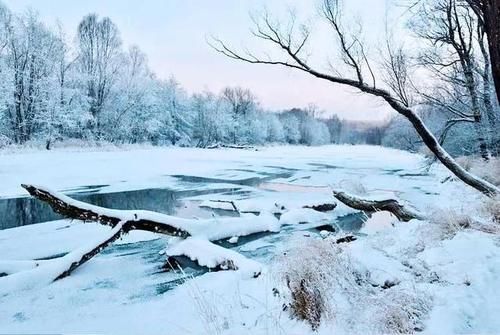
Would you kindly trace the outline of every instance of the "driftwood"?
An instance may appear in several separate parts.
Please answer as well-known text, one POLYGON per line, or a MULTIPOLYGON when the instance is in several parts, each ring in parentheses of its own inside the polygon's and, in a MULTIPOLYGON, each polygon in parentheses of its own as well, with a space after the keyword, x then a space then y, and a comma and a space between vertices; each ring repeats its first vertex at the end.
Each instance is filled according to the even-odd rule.
POLYGON ((358 238, 352 235, 348 235, 337 239, 335 244, 348 243, 358 240, 356 239, 358 238))
POLYGON ((76 269, 88 261, 95 256, 105 248, 112 243, 120 238, 124 233, 123 229, 123 225, 118 224, 122 226, 115 226, 116 230, 112 233, 110 237, 104 241, 103 241, 97 245, 91 250, 82 255, 79 260, 72 262, 70 266, 64 271, 55 278, 54 281, 64 278, 68 276, 76 269))
POLYGON ((307 205, 302 207, 305 208, 312 209, 319 212, 326 212, 331 211, 335 209, 337 205, 336 203, 323 203, 325 204, 313 205, 307 205))
POLYGON ((393 214, 401 221, 407 222, 413 219, 424 219, 423 215, 404 206, 400 204, 397 200, 393 199, 379 200, 369 200, 357 197, 343 192, 333 191, 333 194, 335 198, 349 207, 359 210, 367 212, 383 211, 387 211, 393 214))
MULTIPOLYGON (((315 210, 319 212, 327 212, 331 211, 335 209, 337 205, 336 203, 321 203, 323 204, 306 205, 302 206, 302 208, 315 210)), ((210 202, 219 203, 227 203, 231 205, 233 209, 222 209, 224 210, 237 212, 239 214, 257 214, 261 213, 258 211, 245 211, 239 210, 234 201, 230 200, 209 200, 210 202)), ((284 205, 275 204, 276 210, 273 214, 281 214, 286 208, 284 205)), ((207 205, 200 205, 200 207, 212 208, 211 206, 207 205)))
MULTIPOLYGON (((142 230, 186 239, 192 235, 187 229, 180 228, 184 223, 187 227, 190 220, 177 218, 152 212, 144 211, 136 211, 114 210, 92 205, 72 199, 68 197, 37 186, 23 184, 22 187, 26 189, 32 196, 50 205, 54 211, 68 218, 77 220, 97 222, 112 227, 113 229, 109 236, 103 239, 77 257, 79 258, 65 265, 66 269, 62 271, 57 275, 53 277, 54 281, 67 277, 75 270, 122 236, 132 230, 142 230), (172 224, 167 223, 168 219, 172 220, 172 224)), ((226 266, 221 263, 221 269, 228 270, 236 270, 236 267, 226 266)), ((231 259, 227 259, 227 263, 231 264, 231 259)), ((212 243, 206 240, 207 245, 212 243)), ((240 259, 245 257, 240 255, 240 259)))
POLYGON ((108 209, 96 206, 92 206, 85 203, 71 199, 72 198, 58 196, 45 189, 31 185, 20 185, 27 190, 32 196, 50 205, 55 212, 64 216, 67 218, 85 221, 91 221, 114 227, 121 222, 123 223, 123 232, 126 233, 132 230, 141 230, 185 238, 190 236, 189 232, 169 224, 162 222, 157 222, 147 218, 141 218, 136 213, 132 219, 124 221, 119 215, 114 216, 110 213, 117 213, 122 211, 108 209))
POLYGON ((224 148, 237 149, 254 150, 258 150, 251 146, 243 145, 239 145, 233 144, 235 145, 218 143, 216 144, 210 145, 205 147, 205 149, 213 149, 224 148))

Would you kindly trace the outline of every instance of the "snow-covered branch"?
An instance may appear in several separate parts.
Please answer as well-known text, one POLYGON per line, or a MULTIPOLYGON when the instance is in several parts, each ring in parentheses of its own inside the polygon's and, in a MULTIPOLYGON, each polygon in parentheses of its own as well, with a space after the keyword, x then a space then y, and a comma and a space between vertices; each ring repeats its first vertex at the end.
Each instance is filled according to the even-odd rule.
POLYGON ((387 211, 395 215, 399 220, 404 221, 409 221, 413 219, 423 219, 423 215, 400 204, 397 200, 393 199, 379 200, 371 200, 365 199, 348 194, 344 192, 334 191, 333 190, 333 194, 335 198, 349 207, 359 210, 368 212, 383 211, 387 211))
POLYGON ((243 236, 265 231, 279 232, 281 224, 272 214, 263 212, 259 215, 243 214, 239 217, 203 219, 205 220, 185 219, 154 212, 141 210, 118 210, 105 208, 78 201, 62 194, 43 187, 30 185, 22 185, 32 196, 50 205, 54 211, 72 219, 97 222, 112 228, 107 234, 95 241, 88 242, 85 246, 62 257, 50 260, 38 261, 0 261, 0 273, 4 275, 0 280, 0 296, 5 295, 15 290, 31 288, 35 286, 48 284, 53 281, 67 277, 75 270, 123 235, 132 230, 143 230, 183 238, 184 240, 172 246, 167 252, 167 256, 185 256, 196 262, 201 266, 219 270, 240 270, 252 277, 257 277, 261 271, 260 265, 235 252, 216 245, 210 242, 228 238, 243 236))

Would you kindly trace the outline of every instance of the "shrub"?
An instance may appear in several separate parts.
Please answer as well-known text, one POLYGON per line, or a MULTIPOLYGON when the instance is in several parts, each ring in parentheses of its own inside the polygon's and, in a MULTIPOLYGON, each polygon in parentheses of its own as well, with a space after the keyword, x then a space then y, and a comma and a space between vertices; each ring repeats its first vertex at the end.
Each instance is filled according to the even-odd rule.
POLYGON ((285 294, 281 295, 285 302, 284 309, 289 311, 291 317, 307 322, 313 330, 317 330, 323 323, 333 322, 342 329, 350 330, 354 333, 365 333, 367 332, 408 334, 423 328, 421 321, 430 310, 430 300, 428 296, 412 288, 411 283, 403 288, 403 284, 387 287, 376 286, 370 279, 370 272, 350 256, 348 245, 341 246, 336 244, 334 239, 321 239, 303 238, 293 243, 295 247, 278 258, 272 268, 281 283, 285 282, 284 289, 285 294))

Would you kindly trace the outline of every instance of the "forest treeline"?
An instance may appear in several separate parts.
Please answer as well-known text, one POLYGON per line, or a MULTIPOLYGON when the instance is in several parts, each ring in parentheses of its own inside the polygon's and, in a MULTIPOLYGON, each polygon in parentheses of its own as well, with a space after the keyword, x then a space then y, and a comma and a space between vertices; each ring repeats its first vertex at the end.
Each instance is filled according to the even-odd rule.
POLYGON ((44 143, 48 149, 54 142, 72 139, 118 143, 150 143, 157 145, 207 146, 219 143, 244 144, 282 143, 316 145, 349 140, 352 136, 347 133, 349 127, 335 116, 326 119, 318 118, 318 109, 312 106, 281 112, 264 110, 253 93, 247 89, 236 87, 229 87, 218 93, 206 92, 188 94, 173 77, 167 80, 159 79, 149 67, 146 55, 136 46, 125 48, 120 37, 119 29, 108 17, 101 18, 95 14, 86 15, 79 24, 76 37, 66 36, 62 28, 54 29, 43 23, 33 11, 15 15, 4 6, 0 6, 0 71, 2 79, 0 86, 0 145, 35 143, 44 143))
MULTIPOLYGON (((63 27, 51 27, 42 22, 36 13, 29 11, 20 14, 14 13, 0 2, 0 147, 8 145, 43 144, 48 150, 55 142, 76 139, 86 142, 137 143, 204 147, 220 143, 244 145, 279 143, 314 145, 338 143, 387 145, 417 152, 421 144, 416 134, 405 120, 395 118, 384 123, 366 123, 340 120, 332 111, 321 111, 313 105, 282 111, 265 110, 251 90, 239 87, 228 87, 220 92, 202 92, 188 94, 173 77, 166 80, 158 78, 148 65, 147 57, 138 46, 125 47, 122 42, 119 29, 109 18, 91 14, 84 17, 78 25, 76 36, 66 36, 63 27)), ((464 122, 447 131, 446 145, 453 155, 475 153, 477 147, 473 140, 474 124, 464 122)), ((424 110, 423 115, 435 132, 442 132, 449 122, 446 114, 436 111, 440 106, 436 104, 424 110)))

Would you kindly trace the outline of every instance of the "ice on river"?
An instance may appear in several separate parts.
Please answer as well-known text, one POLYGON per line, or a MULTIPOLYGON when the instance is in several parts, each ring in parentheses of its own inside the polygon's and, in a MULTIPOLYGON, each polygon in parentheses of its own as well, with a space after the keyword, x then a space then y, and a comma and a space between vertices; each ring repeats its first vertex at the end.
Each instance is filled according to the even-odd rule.
MULTIPOLYGON (((422 156, 396 150, 370 146, 339 146, 305 147, 282 146, 261 148, 257 150, 174 148, 158 148, 123 151, 65 150, 0 153, 0 221, 2 199, 26 196, 20 183, 34 183, 68 193, 89 192, 84 186, 94 185, 90 190, 100 194, 155 188, 167 188, 174 191, 207 190, 213 191, 184 194, 174 209, 179 216, 208 218, 224 214, 209 206, 229 208, 209 200, 232 200, 240 211, 265 211, 268 216, 280 208, 287 208, 282 217, 287 220, 281 233, 234 239, 225 246, 263 265, 261 277, 248 279, 234 272, 203 273, 193 268, 181 274, 161 270, 165 257, 161 252, 172 243, 172 239, 142 232, 132 232, 81 267, 68 278, 30 290, 23 290, 0 298, 0 333, 64 333, 73 332, 131 334, 157 333, 166 334, 193 333, 292 333, 301 334, 311 331, 307 325, 290 319, 271 290, 278 284, 271 273, 274 257, 293 247, 298 238, 322 238, 314 227, 325 224, 340 225, 344 216, 354 212, 341 204, 331 213, 312 213, 302 205, 332 202, 331 187, 373 198, 396 197, 427 213, 433 206, 459 208, 465 199, 476 201, 475 193, 457 182, 442 182, 449 174, 438 166, 426 171, 422 156), (192 205, 205 207, 194 212, 183 208, 192 205)), ((428 222, 394 223, 392 216, 377 216, 377 228, 360 230, 358 241, 347 247, 357 266, 372 273, 374 283, 382 285, 387 281, 402 283, 401 287, 417 287, 432 298, 432 309, 424 321, 426 332, 500 332, 500 325, 496 318, 500 298, 494 287, 500 287, 500 249, 494 237, 485 233, 464 231, 445 241, 433 239, 428 222), (415 275, 419 270, 423 276, 438 276, 436 281, 420 281, 415 275)), ((109 229, 97 224, 60 220, 0 231, 0 274, 3 261, 49 259, 61 256, 100 236, 109 229)), ((348 332, 353 330, 339 319, 324 325, 320 332, 348 332)), ((370 330, 370 320, 366 320, 356 331, 370 330)))

